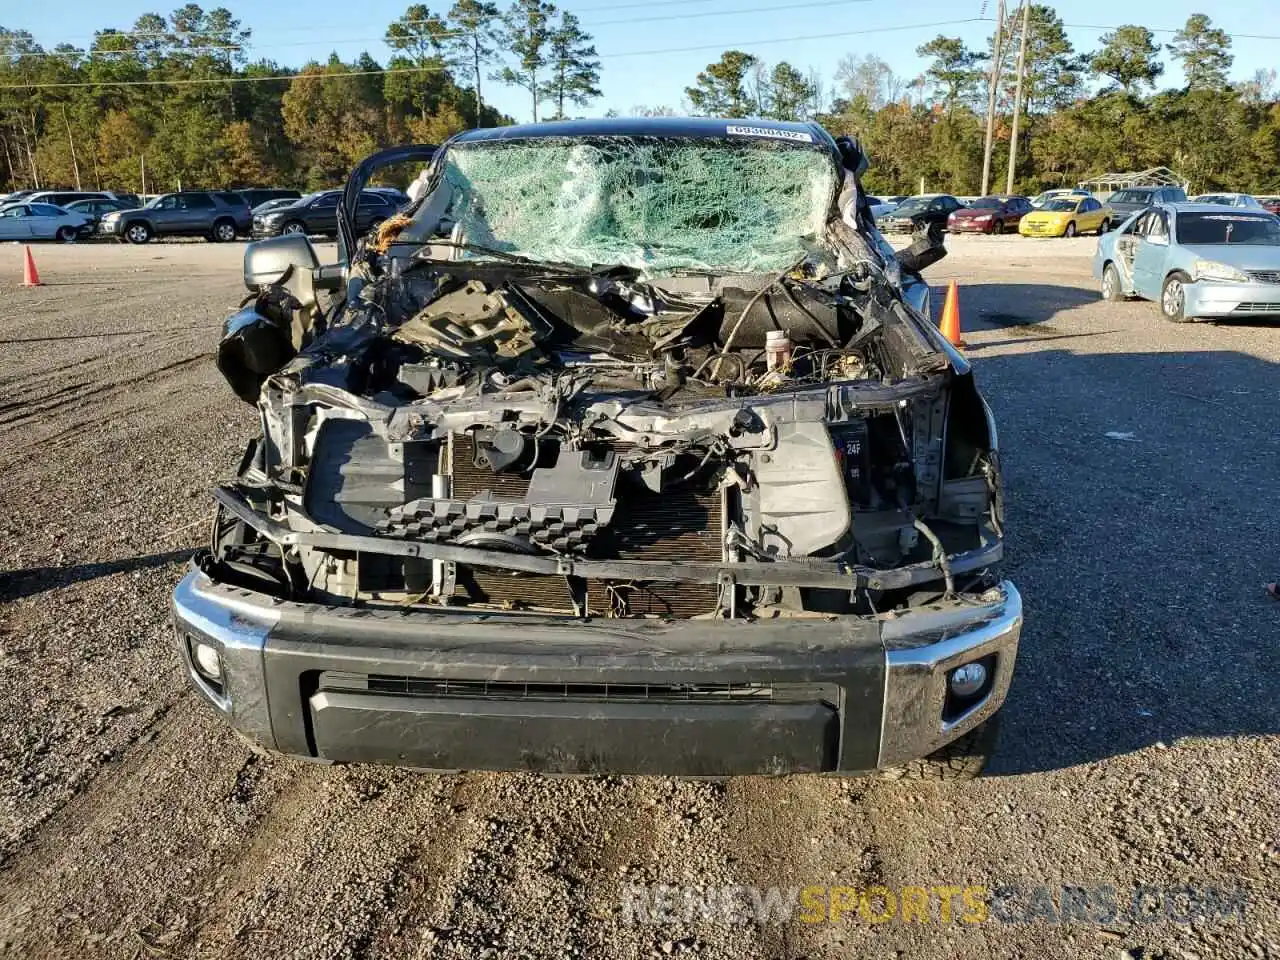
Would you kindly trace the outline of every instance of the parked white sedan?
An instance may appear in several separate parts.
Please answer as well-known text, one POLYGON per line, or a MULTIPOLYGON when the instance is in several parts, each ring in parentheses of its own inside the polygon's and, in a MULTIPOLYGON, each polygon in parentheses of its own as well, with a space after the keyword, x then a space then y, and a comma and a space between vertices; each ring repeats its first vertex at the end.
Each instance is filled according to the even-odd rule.
POLYGON ((1238 193, 1218 193, 1201 195, 1190 198, 1190 202, 1229 206, 1254 210, 1263 210, 1264 208, 1260 202, 1251 195, 1238 193))
POLYGON ((69 242, 92 235, 94 227, 93 217, 71 212, 52 204, 38 203, 18 203, 0 207, 0 241, 57 240, 61 242, 69 242))

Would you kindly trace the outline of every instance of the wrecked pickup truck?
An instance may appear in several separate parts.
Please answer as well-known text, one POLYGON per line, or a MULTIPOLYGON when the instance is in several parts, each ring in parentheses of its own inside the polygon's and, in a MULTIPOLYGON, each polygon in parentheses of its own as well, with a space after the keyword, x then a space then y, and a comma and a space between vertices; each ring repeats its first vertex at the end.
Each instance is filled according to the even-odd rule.
POLYGON ((484 769, 709 776, 824 771, 957 778, 975 775, 990 752, 1014 665, 1023 612, 1018 592, 993 572, 1002 556, 1002 499, 995 424, 965 361, 932 326, 921 268, 946 253, 927 235, 897 256, 876 231, 858 183, 866 162, 854 140, 834 139, 815 124, 650 119, 569 122, 466 132, 440 147, 386 150, 355 170, 345 192, 336 265, 322 265, 308 240, 292 235, 250 245, 245 256, 246 305, 228 321, 217 362, 236 393, 255 406, 262 425, 233 478, 217 487, 212 540, 173 595, 178 648, 192 685, 245 737, 264 748, 328 762, 382 762, 436 770, 484 769), (358 193, 378 164, 431 158, 424 191, 407 211, 362 238, 352 228, 358 193))

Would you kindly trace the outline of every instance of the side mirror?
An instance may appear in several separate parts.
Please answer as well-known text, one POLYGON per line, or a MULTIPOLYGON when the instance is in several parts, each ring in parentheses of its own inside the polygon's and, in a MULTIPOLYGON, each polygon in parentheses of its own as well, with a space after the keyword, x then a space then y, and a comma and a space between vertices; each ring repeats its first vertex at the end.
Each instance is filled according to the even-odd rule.
POLYGON ((248 244, 245 251, 243 272, 245 285, 251 291, 258 291, 273 284, 280 284, 308 311, 318 310, 317 290, 339 291, 345 281, 345 268, 341 265, 320 266, 314 246, 306 236, 298 234, 288 234, 248 244))
POLYGON ((319 267, 319 261, 313 246, 308 238, 301 234, 286 234, 281 236, 254 242, 247 246, 244 254, 243 273, 245 286, 252 291, 282 281, 293 267, 295 274, 303 272, 309 273, 319 267))

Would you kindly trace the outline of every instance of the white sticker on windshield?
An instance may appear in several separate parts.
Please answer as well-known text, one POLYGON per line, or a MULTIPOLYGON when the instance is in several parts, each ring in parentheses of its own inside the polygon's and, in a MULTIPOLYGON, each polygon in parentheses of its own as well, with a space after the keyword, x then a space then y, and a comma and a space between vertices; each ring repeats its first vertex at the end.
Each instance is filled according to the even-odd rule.
POLYGON ((815 142, 813 136, 808 132, 751 126, 728 125, 726 131, 729 136, 737 136, 762 137, 809 143, 815 142))

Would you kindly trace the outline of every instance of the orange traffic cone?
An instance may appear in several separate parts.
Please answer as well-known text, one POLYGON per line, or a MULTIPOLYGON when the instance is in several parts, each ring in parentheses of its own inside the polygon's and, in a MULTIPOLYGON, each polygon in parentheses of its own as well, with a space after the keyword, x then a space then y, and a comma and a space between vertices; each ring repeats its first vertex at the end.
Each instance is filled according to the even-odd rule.
POLYGON ((941 317, 940 330, 950 343, 959 348, 964 348, 966 345, 962 338, 960 322, 958 284, 954 279, 949 283, 941 317))
POLYGON ((33 287, 43 285, 36 268, 32 254, 29 246, 24 246, 25 256, 22 287, 33 287))

